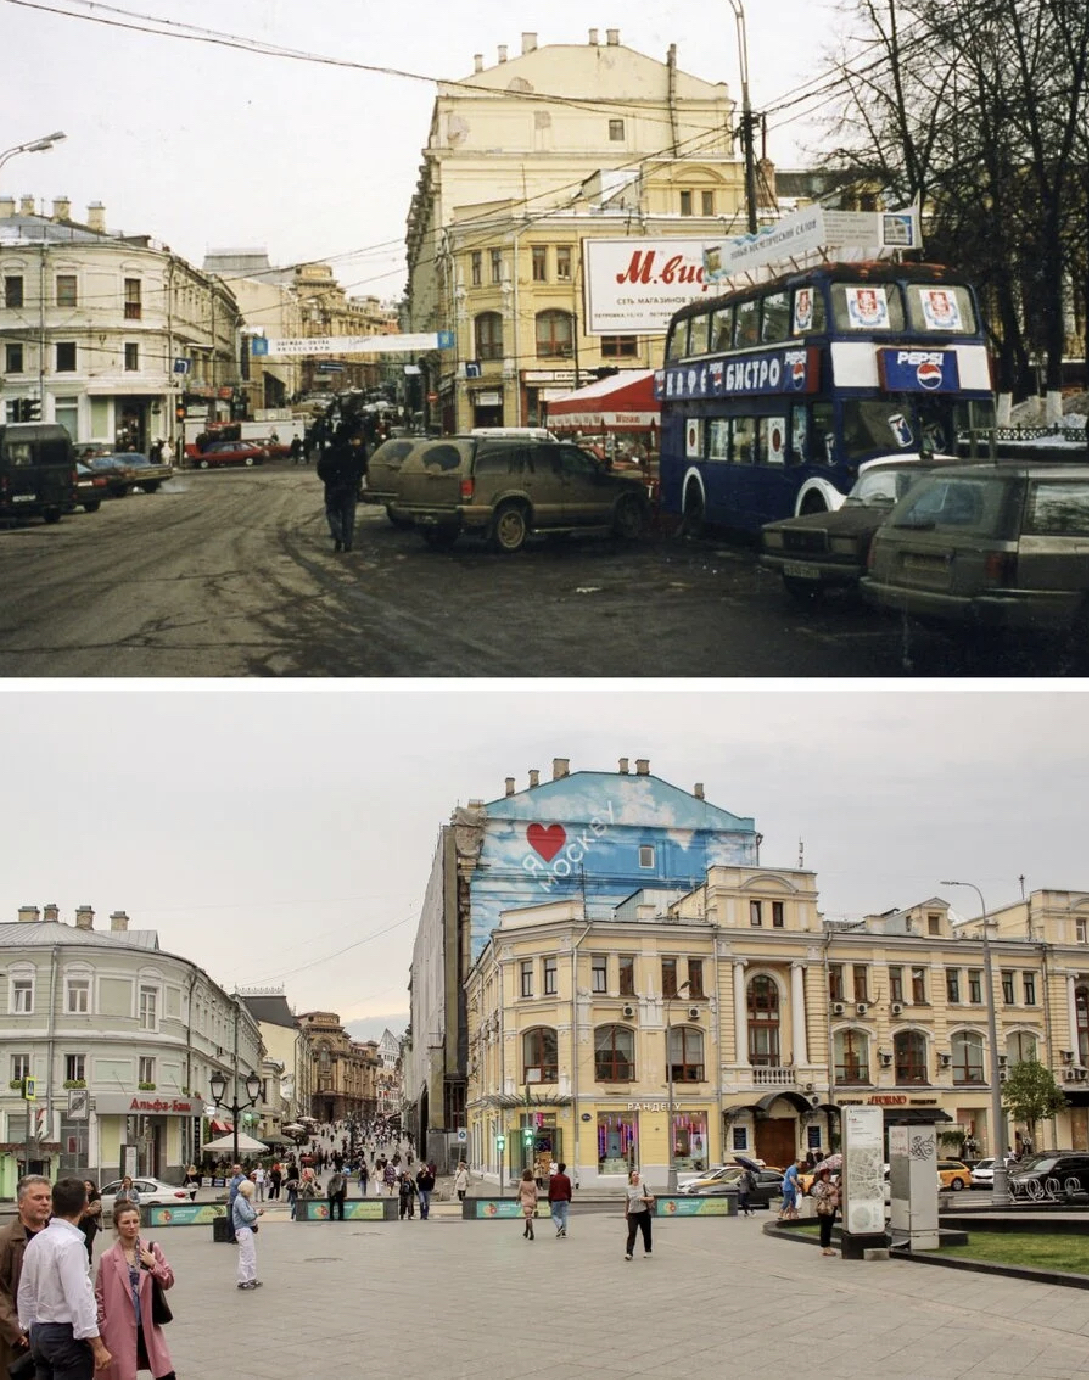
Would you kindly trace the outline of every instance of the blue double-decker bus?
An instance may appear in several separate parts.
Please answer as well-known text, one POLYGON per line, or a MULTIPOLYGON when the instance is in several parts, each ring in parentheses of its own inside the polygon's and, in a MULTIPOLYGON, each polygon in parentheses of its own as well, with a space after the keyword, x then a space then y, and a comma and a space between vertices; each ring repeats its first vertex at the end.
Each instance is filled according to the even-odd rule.
POLYGON ((959 438, 986 435, 993 427, 992 379, 976 293, 960 276, 939 266, 879 262, 863 264, 831 263, 682 307, 670 323, 664 366, 655 376, 655 393, 661 404, 661 504, 694 534, 708 524, 744 531, 796 514, 837 509, 866 461, 891 454, 956 453, 959 438))

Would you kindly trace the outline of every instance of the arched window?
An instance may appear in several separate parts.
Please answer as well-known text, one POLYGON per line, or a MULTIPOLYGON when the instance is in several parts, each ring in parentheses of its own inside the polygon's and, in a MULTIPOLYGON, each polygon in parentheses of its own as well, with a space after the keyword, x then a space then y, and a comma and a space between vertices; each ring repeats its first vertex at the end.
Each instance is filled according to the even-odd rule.
POLYGON ((1089 987, 1082 985, 1075 988, 1075 1006, 1076 1010, 1078 1062, 1083 1067, 1089 1065, 1089 987))
POLYGON ((629 1082, 635 1079, 634 1054, 634 1033, 630 1028, 619 1025, 607 1025, 596 1028, 594 1034, 595 1080, 601 1082, 629 1082))
POLYGON ((523 1036, 524 1081, 528 1083, 536 1082, 553 1083, 558 1080, 558 1044, 557 1033, 555 1029, 544 1027, 536 1027, 526 1031, 523 1036))
POLYGON ((926 1043, 924 1035, 917 1031, 901 1031, 894 1037, 894 1055, 895 1079, 897 1084, 924 1084, 928 1082, 926 1063, 926 1043))
POLYGON ((981 1036, 975 1032, 967 1031, 957 1031, 952 1038, 953 1081, 955 1085, 984 1083, 983 1043, 981 1036))
POLYGON ((1037 1058, 1037 1038, 1032 1032, 1016 1031, 1007 1036, 1007 1055, 1010 1065, 1025 1062, 1035 1062, 1037 1058))
POLYGON ((834 1039, 835 1084, 864 1084, 870 1082, 868 1043, 868 1038, 865 1032, 853 1028, 836 1032, 834 1039))
POLYGON ((547 310, 536 314, 536 334, 537 356, 544 358, 570 358, 573 354, 573 318, 570 313, 558 310, 547 310))
POLYGON ((671 1077, 673 1082, 704 1082, 704 1042, 702 1032, 698 1029, 685 1026, 671 1028, 669 1032, 669 1061, 671 1068, 671 1077))
POLYGON ((749 1026, 749 1063, 762 1068, 779 1068, 779 989, 772 978, 761 976, 750 981, 746 1001, 749 1026))
POLYGON ((503 316, 497 312, 486 312, 478 315, 475 319, 476 358, 482 361, 503 359, 503 316))

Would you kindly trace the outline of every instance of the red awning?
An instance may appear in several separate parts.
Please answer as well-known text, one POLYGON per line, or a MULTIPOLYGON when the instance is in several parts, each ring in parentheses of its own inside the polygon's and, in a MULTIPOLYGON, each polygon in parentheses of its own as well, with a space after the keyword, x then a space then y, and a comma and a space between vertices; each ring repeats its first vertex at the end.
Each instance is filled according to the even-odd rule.
POLYGON ((547 425, 556 430, 611 431, 624 432, 645 431, 660 426, 660 405, 654 398, 654 369, 621 371, 584 388, 547 402, 547 425))
POLYGON ((232 1123, 212 1119, 211 1124, 211 1130, 216 1135, 226 1134, 232 1132, 233 1128, 232 1123))

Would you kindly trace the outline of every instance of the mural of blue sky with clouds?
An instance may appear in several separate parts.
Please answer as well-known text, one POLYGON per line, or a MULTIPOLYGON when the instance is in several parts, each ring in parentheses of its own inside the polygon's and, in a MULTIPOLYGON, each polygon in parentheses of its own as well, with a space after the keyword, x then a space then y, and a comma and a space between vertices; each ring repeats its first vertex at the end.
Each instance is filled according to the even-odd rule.
POLYGON ((709 867, 756 862, 756 828, 754 818, 737 816, 656 777, 598 772, 579 772, 488 804, 484 846, 471 882, 471 937, 473 962, 479 956, 503 911, 585 895, 588 916, 605 919, 619 902, 641 888, 689 888, 701 884, 709 867))

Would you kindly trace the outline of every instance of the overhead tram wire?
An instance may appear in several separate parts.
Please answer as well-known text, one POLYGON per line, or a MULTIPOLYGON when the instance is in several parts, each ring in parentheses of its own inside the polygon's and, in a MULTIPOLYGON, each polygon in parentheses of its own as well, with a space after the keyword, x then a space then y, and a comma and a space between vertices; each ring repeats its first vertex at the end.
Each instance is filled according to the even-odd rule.
POLYGON ((264 985, 285 977, 307 971, 386 935, 418 919, 418 913, 415 909, 402 919, 384 928, 351 943, 333 952, 304 964, 295 964, 280 972, 265 976, 258 985, 264 985))

